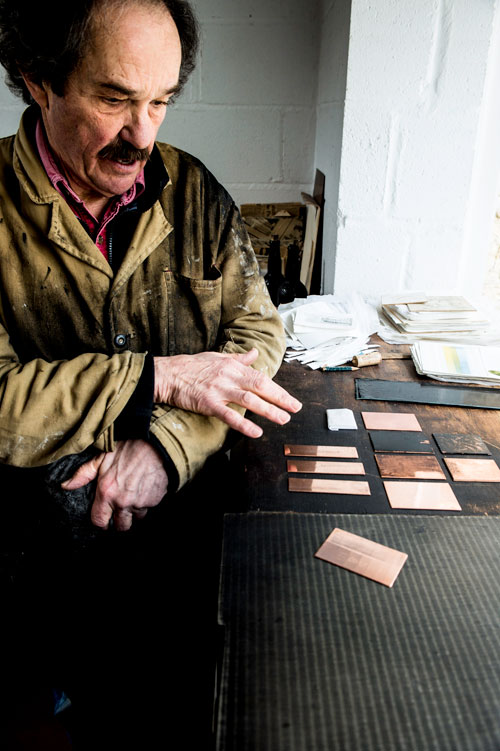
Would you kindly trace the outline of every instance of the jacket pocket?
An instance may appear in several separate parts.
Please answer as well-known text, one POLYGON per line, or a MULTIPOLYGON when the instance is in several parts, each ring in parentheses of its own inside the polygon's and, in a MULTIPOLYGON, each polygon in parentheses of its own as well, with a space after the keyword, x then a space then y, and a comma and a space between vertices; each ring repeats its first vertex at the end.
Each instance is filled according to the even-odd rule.
POLYGON ((222 287, 222 277, 220 272, 216 267, 212 267, 210 274, 212 278, 208 279, 194 279, 169 271, 165 272, 168 298, 169 332, 169 354, 193 354, 215 348, 219 332, 221 319, 222 287))

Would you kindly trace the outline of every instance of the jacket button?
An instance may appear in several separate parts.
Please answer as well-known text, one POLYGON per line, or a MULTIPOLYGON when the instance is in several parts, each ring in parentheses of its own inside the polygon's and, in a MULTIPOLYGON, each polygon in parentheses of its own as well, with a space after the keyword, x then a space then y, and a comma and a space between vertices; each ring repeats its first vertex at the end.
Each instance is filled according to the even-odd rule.
POLYGON ((115 346, 120 347, 121 347, 125 346, 127 339, 127 337, 123 334, 117 334, 114 338, 114 342, 115 346))

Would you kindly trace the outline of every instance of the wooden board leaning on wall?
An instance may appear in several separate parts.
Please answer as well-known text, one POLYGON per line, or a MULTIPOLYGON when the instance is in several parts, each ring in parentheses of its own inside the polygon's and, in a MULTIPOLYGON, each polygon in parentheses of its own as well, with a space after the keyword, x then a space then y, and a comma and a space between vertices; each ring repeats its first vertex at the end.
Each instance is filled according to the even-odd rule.
POLYGON ((261 274, 265 274, 267 270, 267 260, 270 241, 276 234, 279 238, 281 247, 282 271, 285 269, 288 247, 292 243, 297 244, 301 251, 301 281, 310 292, 320 214, 320 208, 313 198, 305 193, 301 193, 303 202, 279 203, 243 204, 240 208, 242 216, 259 263, 261 274))

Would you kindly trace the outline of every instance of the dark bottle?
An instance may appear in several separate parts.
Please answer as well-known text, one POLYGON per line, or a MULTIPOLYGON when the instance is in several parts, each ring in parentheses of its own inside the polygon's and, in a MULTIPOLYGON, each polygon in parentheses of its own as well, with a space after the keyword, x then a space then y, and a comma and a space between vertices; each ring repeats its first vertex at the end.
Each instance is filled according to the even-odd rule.
POLYGON ((308 295, 306 287, 300 280, 301 263, 300 250, 297 244, 293 243, 288 246, 288 253, 285 274, 286 279, 290 282, 293 290, 293 299, 298 298, 304 298, 308 295))
POLYGON ((272 301, 275 306, 278 306, 279 302, 279 292, 281 284, 286 280, 282 273, 281 266, 280 241, 277 235, 274 235, 269 245, 268 262, 268 269, 264 279, 272 301))

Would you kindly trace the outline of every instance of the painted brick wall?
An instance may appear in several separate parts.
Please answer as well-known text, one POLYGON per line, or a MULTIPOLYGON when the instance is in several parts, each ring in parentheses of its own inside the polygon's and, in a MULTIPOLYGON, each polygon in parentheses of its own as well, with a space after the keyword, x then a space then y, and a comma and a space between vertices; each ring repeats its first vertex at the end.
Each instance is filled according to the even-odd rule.
POLYGON ((310 192, 314 174, 315 110, 319 26, 318 28, 317 0, 193 0, 202 28, 202 57, 187 93, 170 111, 160 133, 162 138, 199 156, 230 191, 238 203, 248 202, 300 200, 301 189, 310 192))
MULTIPOLYGON (((181 98, 168 110, 166 119, 160 130, 159 138, 186 150, 201 158, 232 194, 237 202, 279 201, 300 200, 301 190, 311 191, 314 173, 315 112, 319 29, 316 0, 194 0, 193 4, 202 26, 202 52, 199 64, 181 98)), ((2 84, 0 88, 0 137, 16 131, 23 106, 2 84)))

